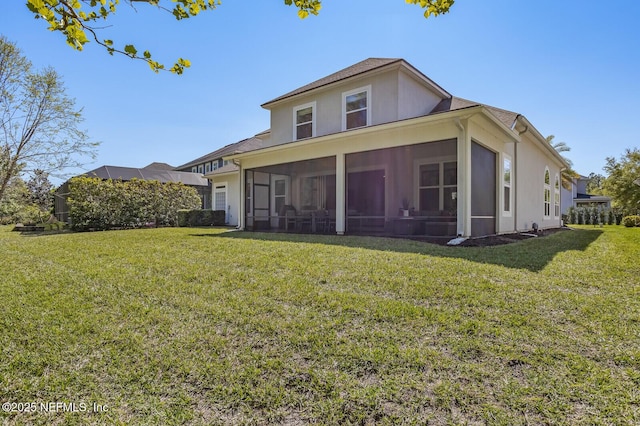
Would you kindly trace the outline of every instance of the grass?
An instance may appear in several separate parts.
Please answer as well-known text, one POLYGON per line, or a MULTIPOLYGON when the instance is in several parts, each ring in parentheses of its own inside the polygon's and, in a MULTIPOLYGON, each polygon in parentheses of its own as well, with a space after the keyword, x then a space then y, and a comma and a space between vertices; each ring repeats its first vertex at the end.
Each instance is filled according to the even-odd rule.
POLYGON ((0 412, 0 420, 9 424, 480 424, 512 425, 547 424, 622 425, 640 422, 640 228, 588 227, 503 246, 480 248, 446 247, 395 239, 225 232, 221 229, 174 228, 32 236, 22 236, 0 227, 0 402, 36 403, 37 412, 0 412), (39 403, 75 403, 80 412, 41 409, 39 403), (93 403, 108 408, 104 412, 93 411, 93 403))

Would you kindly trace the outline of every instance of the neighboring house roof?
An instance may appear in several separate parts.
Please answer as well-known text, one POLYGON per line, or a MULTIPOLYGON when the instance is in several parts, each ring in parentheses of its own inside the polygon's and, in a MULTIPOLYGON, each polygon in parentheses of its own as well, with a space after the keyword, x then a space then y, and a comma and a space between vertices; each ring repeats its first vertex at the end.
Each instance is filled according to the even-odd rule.
POLYGON ((142 168, 144 169, 165 170, 174 170, 174 166, 172 166, 166 163, 156 162, 154 162, 142 168))
POLYGON ((103 166, 83 174, 82 176, 95 177, 102 179, 118 179, 126 181, 136 178, 146 180, 157 180, 162 183, 173 182, 181 182, 187 185, 194 186, 208 186, 208 181, 201 174, 168 170, 163 170, 143 168, 144 169, 126 167, 110 166, 103 166))
POLYGON ((266 107, 272 104, 283 100, 292 97, 353 77, 394 64, 401 64, 410 70, 415 74, 429 83, 434 88, 446 96, 450 96, 445 90, 403 59, 399 58, 369 58, 360 62, 336 72, 292 91, 263 104, 262 107, 266 107))
POLYGON ((205 175, 206 177, 210 177, 223 175, 225 174, 234 173, 239 171, 239 167, 234 164, 230 162, 226 165, 210 172, 205 175))
MULTIPOLYGON (((263 140, 256 137, 252 137, 225 146, 217 150, 188 162, 175 168, 175 170, 180 170, 189 169, 194 166, 214 160, 218 160, 224 156, 261 148, 266 144, 263 140)), ((262 133, 268 132, 266 131, 262 133)))

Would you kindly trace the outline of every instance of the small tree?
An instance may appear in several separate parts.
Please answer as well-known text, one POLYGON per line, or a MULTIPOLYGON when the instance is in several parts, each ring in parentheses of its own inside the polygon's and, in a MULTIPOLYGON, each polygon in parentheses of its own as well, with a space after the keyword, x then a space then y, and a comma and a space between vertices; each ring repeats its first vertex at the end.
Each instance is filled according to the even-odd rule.
POLYGON ((38 72, 32 72, 30 62, 23 56, 18 48, 4 37, 0 35, 0 200, 11 180, 22 170, 26 171, 38 169, 52 173, 60 173, 64 168, 79 166, 78 157, 84 155, 94 156, 97 143, 89 142, 87 134, 78 128, 82 120, 81 112, 75 108, 75 101, 65 95, 65 88, 59 75, 51 68, 38 72))
POLYGON ((618 161, 613 157, 608 157, 604 170, 609 174, 602 185, 605 194, 612 197, 614 206, 624 209, 630 214, 637 214, 640 210, 640 186, 635 183, 637 179, 640 179, 640 149, 634 148, 633 150, 627 149, 623 157, 618 161))
POLYGON ((48 179, 49 174, 42 170, 36 169, 34 172, 32 177, 26 183, 31 203, 35 205, 39 210, 41 214, 40 219, 42 220, 43 216, 51 212, 53 202, 52 197, 53 184, 48 179))

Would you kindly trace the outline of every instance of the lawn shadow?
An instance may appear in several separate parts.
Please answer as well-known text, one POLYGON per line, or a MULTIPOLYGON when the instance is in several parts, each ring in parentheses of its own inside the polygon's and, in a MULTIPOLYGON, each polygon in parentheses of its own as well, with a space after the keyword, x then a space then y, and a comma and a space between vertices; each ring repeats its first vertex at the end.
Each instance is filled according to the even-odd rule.
POLYGON ((308 244, 319 244, 382 251, 388 251, 404 253, 413 253, 448 258, 462 259, 477 262, 498 265, 518 269, 526 269, 533 272, 537 272, 545 268, 554 258, 559 253, 569 251, 583 251, 604 232, 598 229, 581 229, 558 232, 547 236, 528 239, 507 244, 484 247, 471 247, 445 246, 426 242, 395 238, 356 236, 318 235, 237 231, 211 234, 207 233, 190 234, 190 236, 277 242, 277 241, 308 244))

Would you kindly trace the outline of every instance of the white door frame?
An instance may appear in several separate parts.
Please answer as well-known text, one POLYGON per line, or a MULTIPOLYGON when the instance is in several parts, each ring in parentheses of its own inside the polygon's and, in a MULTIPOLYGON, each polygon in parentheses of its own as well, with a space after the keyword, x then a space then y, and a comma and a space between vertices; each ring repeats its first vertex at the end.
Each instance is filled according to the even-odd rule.
POLYGON ((225 200, 223 208, 225 212, 225 223, 229 222, 228 221, 229 208, 228 203, 228 186, 227 182, 219 182, 213 184, 213 190, 212 188, 213 193, 212 208, 214 210, 219 210, 217 203, 217 199, 216 195, 220 193, 224 193, 224 200, 225 200))

